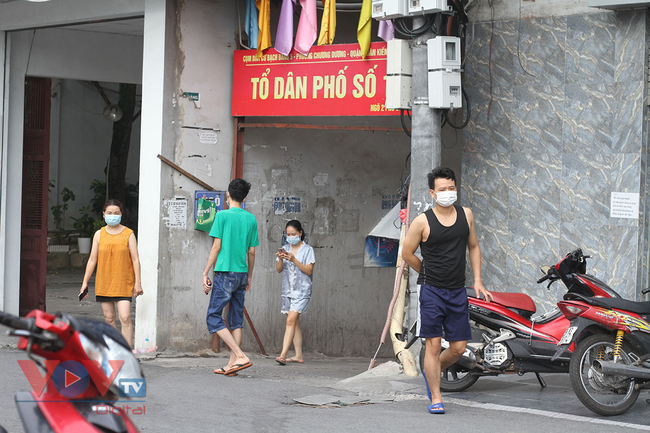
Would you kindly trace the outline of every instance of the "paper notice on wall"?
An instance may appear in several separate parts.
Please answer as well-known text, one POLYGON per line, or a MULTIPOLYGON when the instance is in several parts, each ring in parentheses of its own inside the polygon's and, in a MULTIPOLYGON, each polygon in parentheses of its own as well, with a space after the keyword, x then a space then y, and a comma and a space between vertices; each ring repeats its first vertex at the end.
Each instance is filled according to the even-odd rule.
POLYGON ((164 205, 168 211, 168 216, 163 218, 167 227, 174 228, 185 229, 187 222, 187 199, 183 197, 177 197, 168 200, 164 200, 164 205))
POLYGON ((612 192, 611 195, 610 218, 621 218, 638 219, 639 209, 639 193, 634 193, 612 192))
POLYGON ((217 144, 218 139, 217 132, 215 131, 204 131, 199 134, 201 144, 217 144))

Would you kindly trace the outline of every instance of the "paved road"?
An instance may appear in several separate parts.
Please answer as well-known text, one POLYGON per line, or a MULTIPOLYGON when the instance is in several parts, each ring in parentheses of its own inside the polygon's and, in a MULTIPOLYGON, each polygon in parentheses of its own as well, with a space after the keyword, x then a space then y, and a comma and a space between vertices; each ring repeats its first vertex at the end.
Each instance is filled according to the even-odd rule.
MULTIPOLYGON (((583 406, 573 394, 567 375, 544 375, 549 387, 541 389, 534 375, 483 378, 465 392, 444 395, 446 415, 428 415, 423 378, 406 378, 393 361, 388 361, 367 373, 368 359, 330 358, 311 354, 304 365, 280 366, 271 358, 251 354, 255 366, 232 378, 213 374, 211 370, 225 364, 224 354, 197 357, 175 353, 143 359, 142 364, 147 380, 147 395, 144 403, 129 404, 133 407, 144 404, 145 414, 132 417, 143 432, 175 431, 192 432, 226 431, 249 432, 320 432, 333 431, 372 432, 393 429, 408 432, 430 431, 441 432, 535 432, 554 433, 577 432, 650 431, 650 406, 644 400, 649 397, 646 390, 632 409, 622 416, 606 418, 595 415, 583 406), (371 400, 373 404, 339 405, 316 407, 297 404, 294 399, 314 395, 335 396, 339 399, 364 397, 371 400)), ((25 358, 25 354, 8 345, 16 341, 3 335, 5 330, 0 326, 0 383, 4 392, 0 393, 0 424, 10 432, 21 432, 22 428, 13 400, 15 390, 29 390, 29 385, 16 361, 25 358)), ((72 299, 79 286, 74 277, 63 275, 48 277, 48 311, 66 310, 81 315, 101 318, 101 311, 94 302, 78 303, 72 299)))
MULTIPOLYGON (((272 358, 253 357, 254 366, 233 378, 213 374, 211 370, 226 362, 222 357, 203 358, 158 358, 142 362, 147 381, 147 395, 144 403, 131 403, 132 407, 145 405, 145 414, 132 417, 143 432, 173 431, 194 432, 220 431, 261 432, 304 432, 347 431, 370 432, 398 428, 403 431, 428 431, 453 432, 473 430, 507 432, 577 432, 650 431, 647 403, 640 399, 630 411, 618 417, 605 418, 594 415, 580 404, 570 389, 566 375, 545 375, 549 387, 541 391, 534 376, 528 377, 483 378, 466 392, 445 395, 447 414, 443 416, 427 414, 422 378, 408 378, 401 374, 393 374, 398 367, 392 361, 381 365, 369 376, 366 372, 368 359, 312 358, 303 365, 279 366, 272 358), (379 402, 372 404, 319 407, 299 405, 293 399, 320 394, 347 397, 367 396, 379 402), (379 403, 388 398, 396 401, 379 403)), ((25 357, 23 352, 5 348, 0 351, 0 382, 5 392, 0 395, 0 422, 9 432, 22 431, 13 400, 13 391, 30 388, 16 361, 25 357)))

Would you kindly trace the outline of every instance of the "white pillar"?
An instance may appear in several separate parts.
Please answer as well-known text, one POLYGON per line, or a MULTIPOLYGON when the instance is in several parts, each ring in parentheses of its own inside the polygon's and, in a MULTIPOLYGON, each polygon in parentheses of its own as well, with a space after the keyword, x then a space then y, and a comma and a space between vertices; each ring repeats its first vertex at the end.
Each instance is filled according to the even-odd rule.
MULTIPOLYGON (((8 66, 6 53, 7 37, 6 32, 0 31, 0 239, 6 239, 6 188, 7 144, 7 118, 5 115, 5 108, 8 104, 8 94, 7 90, 8 86, 8 74, 5 73, 8 66)), ((4 284, 5 278, 5 248, 6 242, 0 242, 0 282, 4 284)), ((0 310, 6 310, 4 301, 7 288, 5 283, 0 289, 0 310)))
POLYGON ((29 48, 32 32, 15 32, 9 34, 5 53, 6 57, 5 98, 5 126, 3 144, 2 199, 1 207, 2 211, 2 231, 0 235, 2 239, 1 246, 4 253, 2 282, 4 286, 4 311, 18 315, 20 294, 21 215, 22 201, 23 136, 24 102, 24 85, 28 59, 29 48))
POLYGON ((141 142, 140 160, 138 245, 141 264, 144 295, 138 298, 136 303, 135 348, 146 349, 158 345, 157 340, 158 289, 159 235, 161 216, 161 163, 157 156, 162 150, 163 126, 163 108, 164 96, 166 0, 145 0, 145 7, 142 94, 141 142))

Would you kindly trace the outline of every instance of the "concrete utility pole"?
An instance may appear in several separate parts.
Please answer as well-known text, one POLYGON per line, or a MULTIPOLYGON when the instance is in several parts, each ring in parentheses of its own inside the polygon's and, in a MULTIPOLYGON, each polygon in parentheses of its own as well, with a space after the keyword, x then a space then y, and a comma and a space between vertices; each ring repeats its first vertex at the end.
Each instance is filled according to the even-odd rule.
MULTIPOLYGON (((411 218, 414 218, 426 210, 427 204, 431 205, 432 201, 427 183, 426 176, 433 168, 441 163, 441 136, 440 111, 429 108, 428 103, 428 82, 427 41, 436 35, 429 29, 425 34, 414 38, 412 52, 412 125, 411 148, 411 218)), ((415 16, 413 20, 413 28, 418 28, 425 24, 426 20, 425 16, 415 16)))
MULTIPOLYGON (((413 39, 412 58, 412 115, 411 148, 411 220, 432 206, 432 199, 430 195, 426 176, 435 167, 441 164, 441 136, 440 111, 429 108, 428 103, 428 82, 427 41, 436 35, 429 29, 427 32, 413 39)), ((406 326, 410 326, 416 319, 417 293, 416 287, 418 275, 410 269, 409 282, 410 295, 409 300, 409 313, 406 326)), ((413 16, 413 28, 418 29, 426 23, 426 16, 413 16)), ((415 350, 420 346, 414 345, 415 350)))

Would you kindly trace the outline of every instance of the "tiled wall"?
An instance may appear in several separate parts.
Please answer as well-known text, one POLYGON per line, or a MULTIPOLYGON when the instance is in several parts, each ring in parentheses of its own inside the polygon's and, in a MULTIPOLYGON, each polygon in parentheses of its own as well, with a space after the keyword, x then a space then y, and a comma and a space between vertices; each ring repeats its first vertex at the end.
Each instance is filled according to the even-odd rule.
POLYGON ((647 19, 645 10, 508 21, 477 23, 468 27, 465 86, 472 104, 472 120, 464 132, 462 194, 462 204, 474 210, 483 257, 483 282, 490 291, 524 291, 532 296, 542 309, 550 310, 566 291, 560 282, 548 292, 545 285, 536 286, 540 265, 551 265, 577 246, 594 257, 588 264, 588 272, 605 281, 625 298, 636 299, 647 282, 647 147, 646 99, 647 85, 647 19), (641 194, 639 219, 610 218, 610 192, 637 192, 641 194))

